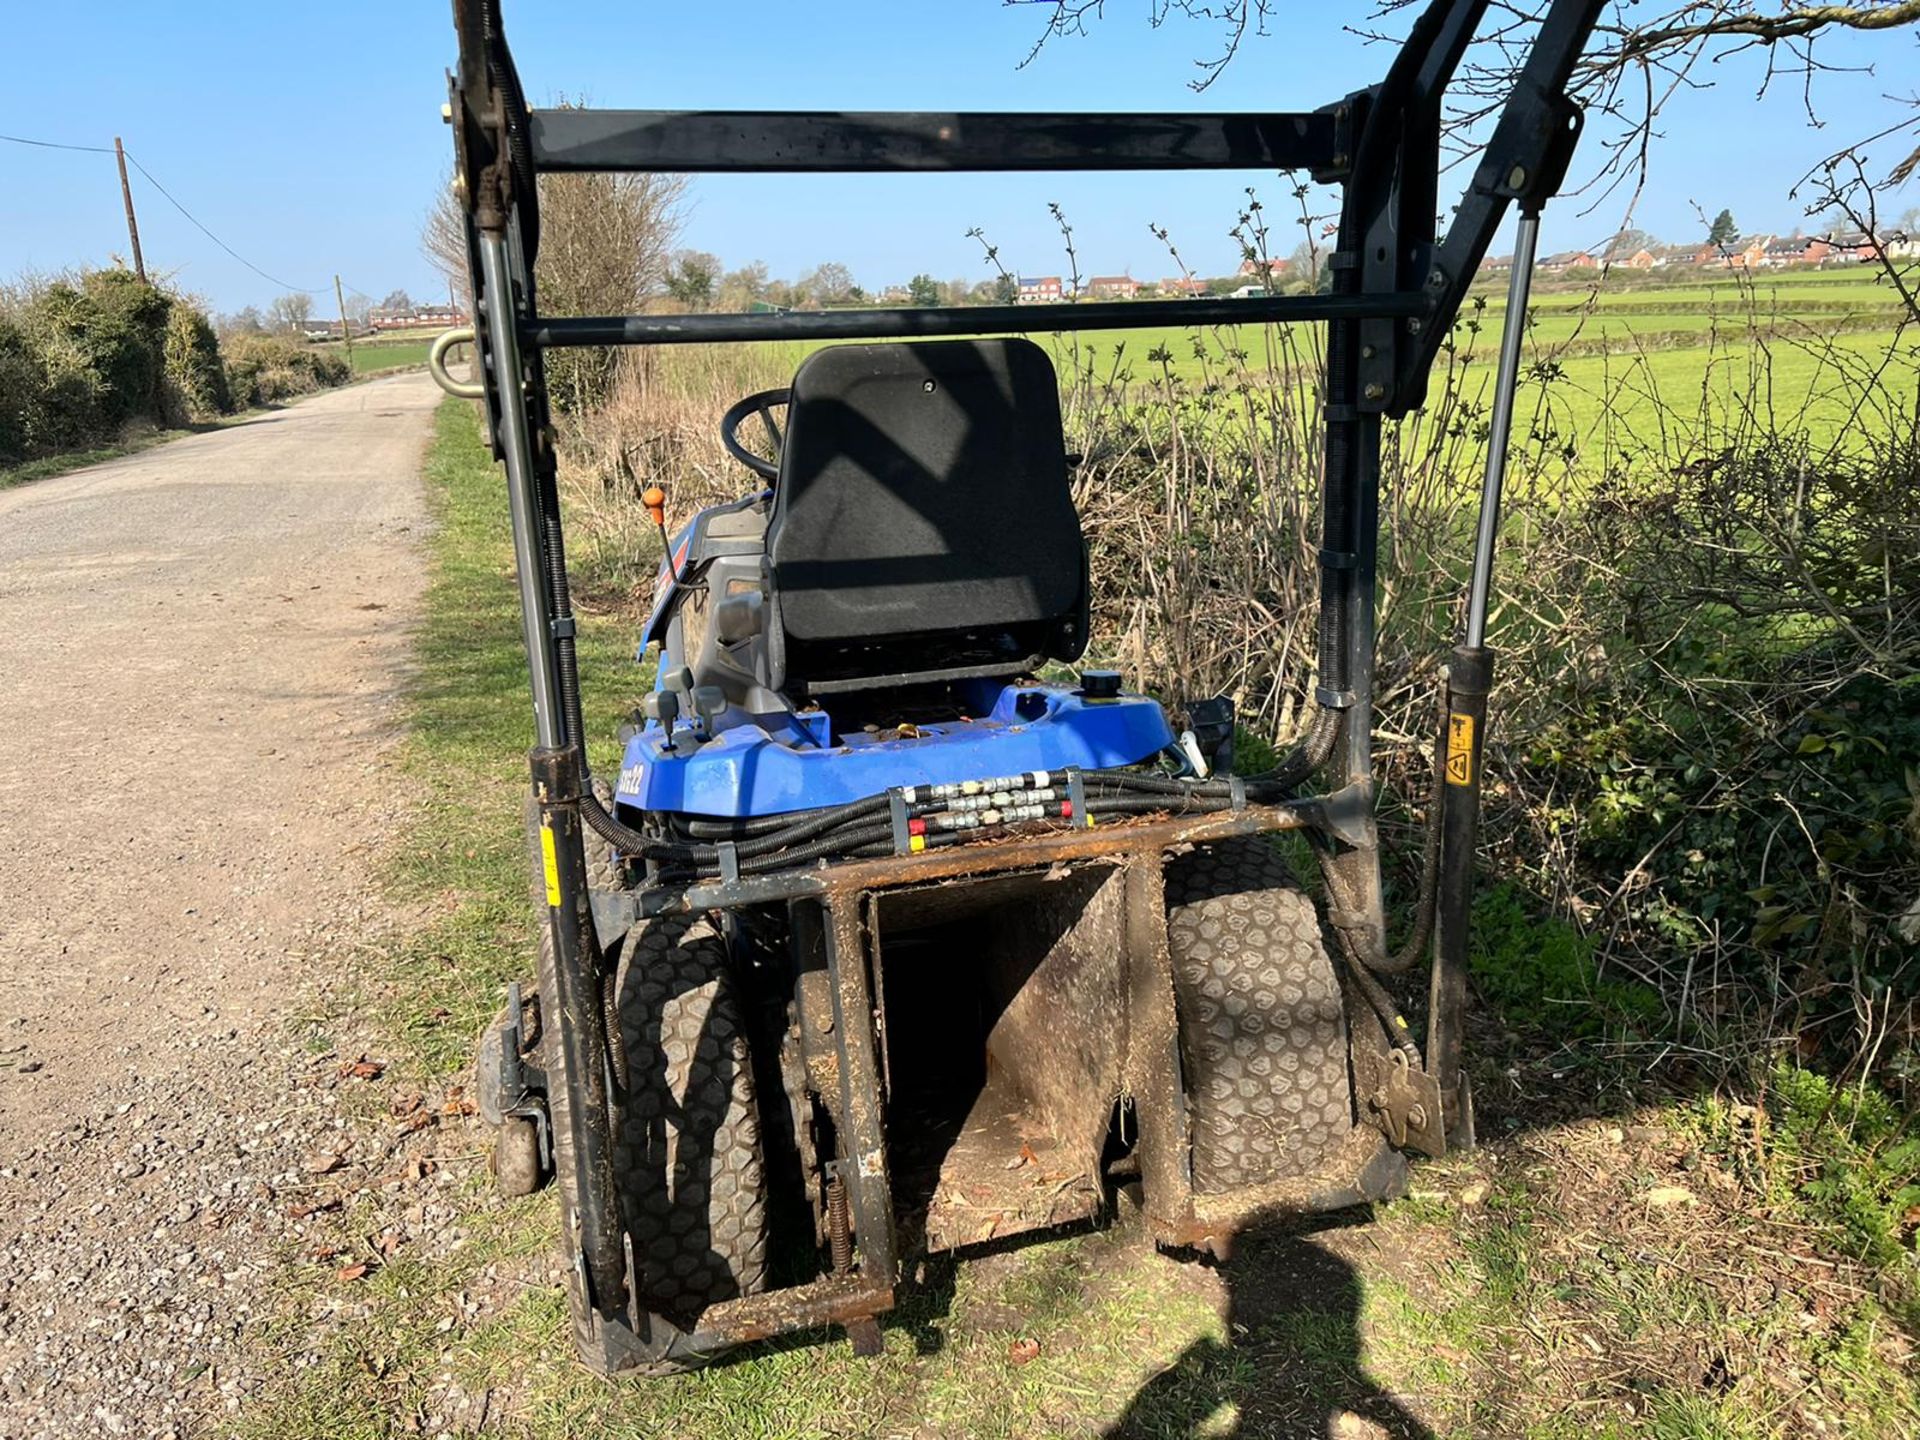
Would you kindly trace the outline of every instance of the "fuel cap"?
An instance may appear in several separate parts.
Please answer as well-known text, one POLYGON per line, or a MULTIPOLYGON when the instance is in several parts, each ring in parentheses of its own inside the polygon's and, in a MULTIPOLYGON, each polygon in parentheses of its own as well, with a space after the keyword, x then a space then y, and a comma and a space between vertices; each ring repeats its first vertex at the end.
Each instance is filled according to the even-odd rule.
POLYGON ((1111 700, 1119 698, 1121 691, 1121 673, 1114 670, 1091 669, 1080 672, 1080 692, 1083 698, 1090 700, 1111 700))

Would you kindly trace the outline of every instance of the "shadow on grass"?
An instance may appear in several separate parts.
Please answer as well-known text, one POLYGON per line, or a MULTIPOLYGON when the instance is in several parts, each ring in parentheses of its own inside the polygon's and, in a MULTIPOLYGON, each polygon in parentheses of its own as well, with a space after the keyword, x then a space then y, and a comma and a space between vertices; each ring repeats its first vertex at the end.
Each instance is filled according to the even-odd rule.
POLYGON ((1434 1432, 1367 1371, 1361 1321, 1365 1294, 1362 1280, 1349 1263, 1314 1238, 1332 1225, 1367 1223, 1370 1212, 1357 1212, 1313 1226, 1276 1221, 1242 1233, 1230 1259, 1218 1268, 1226 1290, 1225 1343, 1210 1336, 1194 1342, 1171 1364, 1142 1387, 1103 1435, 1109 1440, 1161 1440, 1204 1433, 1211 1440, 1345 1440, 1361 1435, 1406 1440, 1434 1440, 1434 1432))

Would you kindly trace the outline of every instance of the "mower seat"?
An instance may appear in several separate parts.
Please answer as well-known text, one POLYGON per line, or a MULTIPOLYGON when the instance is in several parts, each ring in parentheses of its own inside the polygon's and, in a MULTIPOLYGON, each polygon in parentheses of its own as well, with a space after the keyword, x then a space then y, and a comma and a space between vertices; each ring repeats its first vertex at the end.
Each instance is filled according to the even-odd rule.
POLYGON ((813 353, 794 378, 767 534, 772 688, 819 694, 1032 671, 1047 659, 1074 660, 1085 644, 1088 581, 1085 545, 1070 491, 1055 372, 1045 352, 1025 339, 995 339, 838 346, 813 353))

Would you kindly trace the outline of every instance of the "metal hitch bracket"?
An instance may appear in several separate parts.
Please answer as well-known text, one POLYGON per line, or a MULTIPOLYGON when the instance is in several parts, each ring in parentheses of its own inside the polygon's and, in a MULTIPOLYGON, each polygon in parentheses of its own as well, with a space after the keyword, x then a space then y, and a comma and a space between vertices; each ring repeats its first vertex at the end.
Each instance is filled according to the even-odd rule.
POLYGON ((1379 1127, 1396 1148, 1416 1150, 1433 1158, 1443 1157, 1448 1151, 1440 1085, 1436 1077, 1413 1067, 1405 1050, 1393 1049, 1383 1056, 1356 1048, 1353 1058, 1360 1099, 1368 1119, 1379 1127))

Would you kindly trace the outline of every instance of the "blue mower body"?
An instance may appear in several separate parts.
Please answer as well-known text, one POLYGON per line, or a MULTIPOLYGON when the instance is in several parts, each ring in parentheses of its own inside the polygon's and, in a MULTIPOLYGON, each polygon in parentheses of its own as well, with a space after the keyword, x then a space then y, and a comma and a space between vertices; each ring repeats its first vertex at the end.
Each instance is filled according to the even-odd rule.
POLYGON ((849 803, 896 787, 955 783, 992 776, 1120 767, 1150 759, 1175 741, 1160 705, 1137 694, 1091 700, 1072 687, 978 680, 964 683, 962 718, 840 734, 827 709, 757 715, 729 707, 710 727, 676 724, 672 749, 658 720, 650 722, 627 740, 615 794, 617 804, 643 810, 720 818, 751 818, 849 803))

